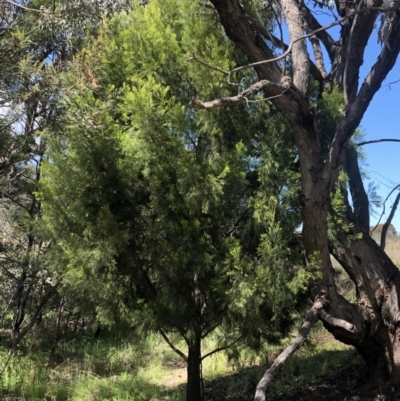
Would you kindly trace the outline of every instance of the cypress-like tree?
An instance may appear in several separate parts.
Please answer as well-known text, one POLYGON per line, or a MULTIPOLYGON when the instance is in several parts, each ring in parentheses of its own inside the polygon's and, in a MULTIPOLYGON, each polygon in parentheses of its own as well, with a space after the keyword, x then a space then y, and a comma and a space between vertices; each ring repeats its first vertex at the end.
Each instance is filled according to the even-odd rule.
MULTIPOLYGON (((201 361, 208 356, 201 353, 202 340, 221 326, 227 334, 221 341, 221 348, 239 340, 256 343, 262 336, 270 340, 288 329, 294 308, 311 275, 311 265, 304 267, 295 230, 299 224, 296 190, 298 179, 294 150, 286 144, 289 130, 264 101, 256 101, 235 109, 212 113, 194 110, 191 103, 199 91, 211 97, 221 93, 232 95, 239 90, 216 72, 200 69, 189 61, 189 52, 229 68, 241 59, 223 33, 215 29, 216 17, 213 11, 189 1, 153 0, 147 7, 138 6, 129 14, 124 13, 107 22, 100 36, 94 40, 88 40, 86 48, 77 55, 65 80, 73 90, 64 96, 65 119, 59 123, 64 128, 58 133, 49 131, 49 147, 40 196, 49 237, 55 242, 50 254, 58 263, 64 280, 87 291, 87 298, 96 303, 99 319, 106 324, 122 318, 138 330, 158 330, 166 341, 188 364, 187 401, 201 401, 201 361), (170 333, 177 333, 187 343, 187 351, 176 348, 170 333)), ((247 87, 252 71, 242 75, 241 86, 247 87)))

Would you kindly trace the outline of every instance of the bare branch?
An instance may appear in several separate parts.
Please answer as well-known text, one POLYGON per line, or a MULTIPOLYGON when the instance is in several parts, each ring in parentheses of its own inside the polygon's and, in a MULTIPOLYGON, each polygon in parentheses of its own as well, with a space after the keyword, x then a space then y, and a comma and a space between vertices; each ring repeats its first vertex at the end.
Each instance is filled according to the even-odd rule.
POLYGON ((258 384, 256 390, 254 401, 265 401, 266 397, 266 391, 267 387, 270 383, 275 375, 280 369, 291 355, 302 345, 309 333, 313 324, 317 322, 318 318, 320 318, 325 321, 330 325, 342 328, 352 333, 356 332, 355 326, 341 319, 334 318, 324 310, 325 299, 324 301, 324 294, 321 293, 318 297, 309 311, 305 320, 296 337, 292 342, 275 360, 271 367, 267 370, 258 384))
POLYGON ((353 325, 344 320, 333 317, 326 312, 322 307, 318 312, 319 317, 327 323, 332 326, 339 327, 344 329, 352 333, 356 333, 357 331, 356 327, 353 325))
MULTIPOLYGON (((274 45, 281 48, 283 53, 287 50, 289 46, 283 41, 283 35, 282 30, 279 24, 281 38, 277 37, 268 30, 265 26, 261 24, 251 16, 246 14, 247 19, 248 19, 258 33, 262 35, 264 39, 270 41, 274 45)), ((313 77, 318 81, 322 81, 324 78, 315 63, 310 60, 310 71, 313 77)), ((283 68, 282 75, 286 74, 285 73, 285 68, 283 68)))
POLYGON ((291 41, 284 53, 276 57, 270 59, 259 61, 249 64, 243 66, 237 67, 229 71, 226 71, 214 66, 199 59, 192 53, 189 60, 195 60, 204 65, 214 70, 222 73, 226 75, 230 76, 235 73, 245 69, 252 68, 261 65, 275 62, 280 60, 288 56, 292 50, 294 44, 298 42, 303 39, 311 37, 319 33, 327 30, 335 26, 340 24, 347 19, 352 17, 358 14, 370 11, 375 11, 388 12, 397 11, 400 9, 397 7, 390 7, 386 8, 382 7, 366 7, 366 8, 354 11, 343 17, 342 18, 331 23, 299 37, 291 41))
POLYGON ((204 355, 201 359, 202 362, 205 358, 206 358, 216 353, 230 348, 234 345, 238 343, 242 338, 244 336, 240 336, 240 337, 236 339, 236 340, 229 344, 225 346, 219 347, 208 353, 204 355))
POLYGON ((301 2, 302 8, 300 10, 305 21, 309 27, 314 33, 321 41, 326 49, 329 57, 332 63, 332 61, 335 55, 335 48, 337 44, 333 38, 328 34, 325 29, 321 29, 323 28, 318 21, 312 14, 308 7, 305 5, 304 1, 301 2))
MULTIPOLYGON (((318 70, 321 77, 321 80, 326 78, 327 74, 324 63, 323 54, 320 45, 318 37, 314 35, 310 37, 310 41, 312 45, 314 56, 315 62, 315 66, 318 70)), ((309 33, 310 29, 309 30, 308 28, 307 33, 309 33)), ((310 70, 311 72, 311 67, 310 70)))
POLYGON ((41 9, 37 9, 29 8, 13 1, 9 0, 4 0, 8 3, 18 8, 22 9, 26 11, 30 11, 42 13, 43 12, 48 12, 41 9))
POLYGON ((174 352, 175 352, 186 362, 188 362, 188 357, 173 344, 169 339, 161 328, 158 329, 158 330, 164 339, 174 352))
POLYGON ((358 146, 362 146, 368 144, 384 142, 400 142, 400 139, 377 139, 379 140, 374 140, 361 142, 356 144, 358 146))
POLYGON ((380 245, 381 249, 384 250, 386 243, 386 238, 388 229, 395 214, 398 205, 400 200, 400 192, 399 192, 396 197, 394 203, 393 203, 391 211, 387 220, 383 226, 381 234, 381 238, 380 245))
MULTIPOLYGON (((397 9, 396 17, 393 23, 393 29, 388 40, 390 43, 391 50, 384 46, 376 62, 365 79, 356 97, 349 107, 347 114, 338 125, 331 147, 329 155, 329 161, 326 165, 325 172, 330 174, 330 169, 337 170, 339 166, 342 153, 345 145, 359 125, 364 114, 375 94, 380 88, 389 71, 393 68, 400 50, 400 10, 397 9)), ((381 7, 369 7, 372 9, 381 7)), ((365 11, 366 9, 360 11, 365 11)))
POLYGON ((205 109, 209 110, 216 109, 227 108, 241 103, 247 98, 267 89, 271 90, 273 92, 273 96, 279 96, 281 95, 290 88, 290 86, 281 84, 277 84, 266 80, 261 80, 242 92, 242 93, 236 96, 221 98, 217 99, 207 102, 202 102, 198 100, 192 100, 193 106, 199 109, 205 109))
POLYGON ((389 83, 387 85, 390 91, 392 89, 391 86, 392 85, 396 84, 400 82, 400 79, 397 80, 389 83))
POLYGON ((289 357, 302 345, 309 333, 313 324, 317 322, 320 309, 323 309, 323 302, 319 297, 314 303, 307 315, 306 319, 299 331, 297 336, 292 342, 275 360, 271 367, 267 370, 258 384, 256 390, 254 401, 265 401, 266 397, 266 390, 273 378, 289 357))
POLYGON ((199 63, 211 69, 224 74, 226 75, 230 75, 230 71, 226 71, 210 64, 202 60, 197 57, 196 56, 194 52, 193 51, 189 57, 189 60, 194 60, 199 63))
POLYGON ((383 203, 383 210, 379 218, 377 223, 373 229, 371 230, 371 234, 377 228, 380 223, 381 220, 385 213, 385 206, 387 201, 392 194, 395 190, 400 188, 400 184, 398 185, 396 185, 389 193, 385 199, 383 203))

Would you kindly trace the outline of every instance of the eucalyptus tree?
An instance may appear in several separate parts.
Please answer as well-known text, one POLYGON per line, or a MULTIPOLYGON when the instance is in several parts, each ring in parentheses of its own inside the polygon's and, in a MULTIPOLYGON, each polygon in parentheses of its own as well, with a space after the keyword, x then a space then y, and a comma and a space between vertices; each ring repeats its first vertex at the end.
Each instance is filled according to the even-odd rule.
MULTIPOLYGON (((87 299, 97 304, 97 314, 104 325, 123 319, 137 330, 156 330, 187 363, 188 378, 187 401, 201 400, 201 361, 208 356, 233 344, 246 341, 255 345, 262 337, 273 340, 288 329, 297 303, 313 273, 313 264, 305 267, 296 229, 300 223, 297 202, 298 169, 296 165, 296 152, 291 145, 291 132, 279 116, 262 100, 218 113, 197 112, 189 101, 199 93, 232 95, 238 88, 227 83, 219 73, 199 68, 188 59, 189 50, 227 68, 244 61, 221 30, 216 30, 216 15, 197 3, 153 0, 146 7, 136 6, 130 15, 123 13, 105 24, 103 31, 77 55, 64 79, 79 89, 63 98, 64 115, 62 132, 48 134, 48 161, 45 165, 40 197, 43 204, 43 218, 53 245, 49 255, 56 260, 62 280, 86 294, 87 299), (220 346, 206 355, 202 350, 202 342, 211 332, 221 336, 220 346), (177 348, 176 338, 185 340, 187 350, 177 348)), ((255 78, 251 70, 241 75, 243 85, 255 78)))
MULTIPOLYGON (((369 1, 359 0, 340 2, 281 0, 260 3, 259 12, 236 0, 211 0, 207 7, 211 7, 217 14, 226 34, 247 58, 247 62, 230 69, 211 64, 206 68, 216 68, 234 82, 235 73, 251 67, 257 73, 257 78, 250 87, 244 88, 238 96, 213 98, 200 93, 193 105, 210 110, 230 106, 250 100, 256 92, 269 99, 290 124, 300 159, 301 187, 299 199, 302 208, 303 240, 307 258, 319 257, 321 277, 314 280, 310 286, 312 296, 317 298, 318 304, 309 317, 305 330, 319 317, 325 316, 324 325, 337 339, 355 346, 364 359, 374 380, 378 383, 397 378, 400 371, 400 306, 399 302, 400 280, 399 271, 385 253, 369 236, 368 201, 358 169, 356 153, 347 145, 358 127, 368 106, 389 72, 395 64, 400 50, 400 10, 398 2, 369 1), (320 100, 336 90, 340 91, 341 101, 336 107, 336 116, 332 121, 331 130, 323 130, 320 121, 321 109, 310 94, 310 88, 318 83, 320 100), (339 295, 336 288, 330 255, 334 256, 344 268, 356 286, 357 300, 352 304, 339 295), (328 215, 337 186, 341 187, 344 210, 331 238, 328 234, 328 215), (381 48, 364 79, 360 78, 366 52, 377 25, 381 48), (352 201, 351 207, 345 191, 337 178, 343 167, 347 172, 352 201), (284 22, 290 37, 289 42, 285 44, 281 35, 273 36, 273 30, 284 22), (332 22, 325 26, 316 10, 317 6, 332 14, 332 22), (334 26, 340 26, 340 31, 336 36, 327 30, 334 26), (270 24, 271 18, 275 18, 275 24, 270 24)), ((269 370, 257 389, 256 400, 265 399, 265 387, 274 373, 269 370)), ((278 366, 287 353, 277 362, 278 366)), ((205 64, 209 61, 197 59, 205 64)))

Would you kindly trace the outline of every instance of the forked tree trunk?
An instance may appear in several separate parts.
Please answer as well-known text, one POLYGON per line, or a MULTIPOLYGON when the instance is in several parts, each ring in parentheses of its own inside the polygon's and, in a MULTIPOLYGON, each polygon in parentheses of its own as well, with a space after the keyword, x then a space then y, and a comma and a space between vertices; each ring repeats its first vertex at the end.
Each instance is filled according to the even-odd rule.
MULTIPOLYGON (((392 379, 398 378, 400 373, 400 317, 399 302, 400 272, 386 254, 368 234, 364 233, 362 238, 349 241, 347 233, 342 233, 336 236, 335 240, 331 245, 331 251, 334 256, 344 268, 356 286, 358 315, 364 316, 360 327, 361 335, 349 336, 340 331, 330 330, 339 340, 355 346, 367 365, 373 381, 380 384, 392 379)), ((344 314, 348 308, 344 307, 344 314)), ((346 314, 351 317, 351 313, 346 314)))
MULTIPOLYGON (((344 325, 335 325, 329 320, 324 322, 326 328, 339 340, 356 347, 364 359, 375 382, 379 383, 396 378, 400 373, 400 272, 368 234, 368 222, 367 199, 352 192, 354 209, 353 216, 349 216, 349 223, 354 223, 354 228, 343 233, 343 227, 337 227, 337 238, 328 245, 328 211, 330 207, 330 196, 338 177, 346 145, 360 123, 371 101, 395 63, 400 50, 400 8, 396 5, 391 10, 381 8, 383 0, 335 2, 339 16, 344 18, 334 24, 341 24, 340 39, 336 40, 323 30, 312 11, 303 0, 278 0, 274 3, 280 7, 290 35, 291 75, 274 60, 275 56, 265 42, 273 40, 271 34, 253 18, 247 14, 245 7, 237 0, 211 0, 228 37, 241 49, 256 72, 265 95, 283 115, 292 127, 296 146, 300 156, 301 182, 300 202, 302 206, 304 245, 308 261, 320 263, 322 277, 317 277, 310 287, 313 297, 321 293, 326 294, 327 303, 323 306, 331 316, 351 323, 356 329, 348 331, 344 325), (334 138, 329 138, 319 129, 315 111, 309 99, 308 91, 312 72, 320 68, 320 75, 313 74, 315 79, 319 80, 321 93, 336 85, 343 93, 344 107, 343 116, 336 124, 334 138), (387 12, 385 44, 363 83, 359 83, 359 73, 363 60, 363 53, 380 11, 387 12), (348 273, 357 290, 357 302, 350 303, 337 293, 330 254, 331 252, 348 273), (307 29, 313 30, 314 35, 326 48, 332 68, 329 74, 321 70, 321 52, 315 55, 316 64, 312 68, 304 34, 307 29)), ((210 102, 195 101, 194 106, 207 109, 229 107, 242 101, 253 92, 247 89, 242 95, 210 102)), ((354 180, 359 180, 361 176, 348 168, 351 188, 355 191, 354 180)), ((255 83, 251 88, 256 92, 260 90, 255 83)), ((348 158, 354 158, 350 152, 348 158)))
POLYGON ((200 335, 195 334, 193 338, 189 339, 188 349, 187 372, 187 382, 186 401, 202 401, 201 380, 201 339, 200 335))

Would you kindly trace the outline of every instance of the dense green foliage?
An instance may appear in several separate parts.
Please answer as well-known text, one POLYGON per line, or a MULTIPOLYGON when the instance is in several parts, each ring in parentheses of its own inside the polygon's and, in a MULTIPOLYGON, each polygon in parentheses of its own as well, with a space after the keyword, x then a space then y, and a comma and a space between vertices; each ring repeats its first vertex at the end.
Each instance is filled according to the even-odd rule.
MULTIPOLYGON (((99 37, 88 44, 64 79, 81 90, 63 96, 65 114, 62 132, 47 131, 48 161, 44 167, 45 178, 41 185, 44 222, 54 242, 50 255, 58 266, 58 272, 69 285, 80 289, 96 306, 98 319, 105 325, 123 319, 137 329, 175 331, 181 334, 191 348, 193 338, 203 338, 218 327, 223 327, 224 340, 248 339, 255 345, 262 335, 272 340, 289 328, 299 293, 303 293, 312 273, 303 266, 299 241, 295 232, 300 222, 296 196, 298 175, 293 165, 295 158, 288 131, 266 102, 261 101, 219 113, 195 112, 189 101, 200 93, 204 97, 234 93, 239 89, 227 83, 222 76, 188 60, 188 54, 193 51, 200 57, 227 68, 239 57, 223 33, 215 29, 215 14, 192 2, 152 1, 148 7, 136 7, 131 14, 122 14, 105 24, 99 37)), ((248 72, 241 81, 243 86, 253 78, 248 72)))

